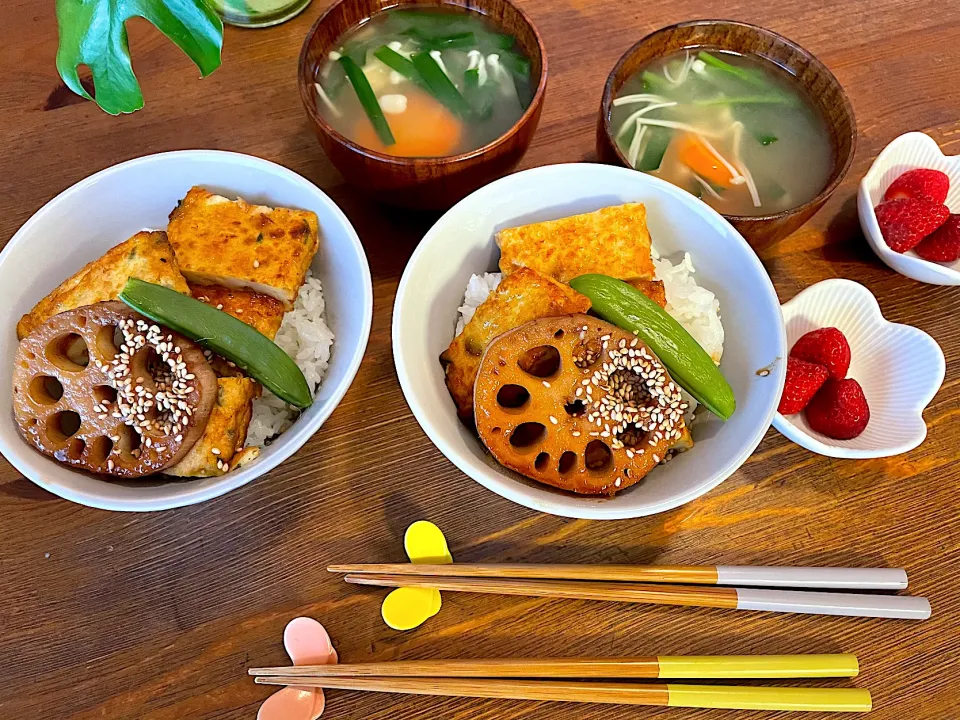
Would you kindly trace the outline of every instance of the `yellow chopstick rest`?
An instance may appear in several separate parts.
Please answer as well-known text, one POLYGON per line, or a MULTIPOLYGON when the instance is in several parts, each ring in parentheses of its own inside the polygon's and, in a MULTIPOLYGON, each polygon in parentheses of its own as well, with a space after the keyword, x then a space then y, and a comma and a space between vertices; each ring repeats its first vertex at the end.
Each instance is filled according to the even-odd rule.
POLYGON ((675 707, 785 711, 854 712, 869 712, 872 708, 872 699, 869 691, 861 689, 804 688, 748 686, 739 687, 731 686, 687 685, 666 684, 669 696, 668 706, 675 707))
MULTIPOLYGON (((381 614, 385 623, 394 630, 403 631, 414 629, 440 611, 442 602, 439 590, 428 588, 402 587, 394 590, 384 599, 381 609, 381 614)), ((404 547, 410 561, 415 564, 429 564, 433 565, 452 564, 453 559, 442 531, 435 525, 427 521, 417 521, 407 528, 404 538, 404 547)))
POLYGON ((793 678, 856 677, 860 671, 856 656, 851 654, 810 654, 806 655, 710 656, 658 656, 659 678, 666 679, 741 678, 793 678))

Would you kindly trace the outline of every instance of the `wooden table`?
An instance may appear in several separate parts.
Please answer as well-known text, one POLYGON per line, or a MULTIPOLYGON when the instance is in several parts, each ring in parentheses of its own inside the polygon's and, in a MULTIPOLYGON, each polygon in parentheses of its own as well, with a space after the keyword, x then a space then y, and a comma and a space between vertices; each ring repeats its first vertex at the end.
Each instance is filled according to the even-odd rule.
MULTIPOLYGON (((852 277, 874 291, 887 318, 920 326, 941 343, 949 365, 944 386, 926 413, 930 434, 923 447, 900 457, 857 462, 826 459, 797 447, 772 430, 749 461, 719 488, 679 509, 650 518, 610 523, 574 521, 534 513, 498 497, 463 475, 432 446, 408 410, 393 370, 389 333, 393 296, 407 257, 434 217, 401 214, 370 203, 341 181, 308 130, 294 80, 301 39, 326 2, 318 0, 296 21, 264 31, 227 30, 223 68, 203 81, 186 58, 143 22, 131 23, 131 45, 148 105, 133 116, 113 118, 66 92, 54 70, 56 34, 52 3, 6 0, 0 6, 1 137, 0 243, 59 191, 102 168, 143 154, 181 148, 217 148, 252 153, 288 166, 318 184, 344 208, 366 245, 374 278, 374 323, 366 358, 344 403, 293 460, 248 486, 202 505, 150 515, 107 513, 68 503, 41 490, 0 462, 0 718, 56 717, 158 720, 251 719, 268 692, 245 677, 247 666, 285 663, 281 630, 294 615, 313 615, 327 626, 344 661, 439 657, 717 653, 854 652, 864 668, 855 684, 874 691, 877 720, 960 718, 956 680, 960 625, 958 489, 960 485, 960 295, 956 289, 923 286, 887 270, 869 250, 856 220, 855 186, 878 151, 899 133, 920 128, 932 134, 948 152, 960 153, 960 21, 942 2, 895 0, 803 0, 791 3, 663 1, 521 0, 546 39, 552 73, 540 129, 523 166, 594 159, 594 126, 604 77, 624 49, 650 30, 691 17, 720 15, 757 23, 784 33, 820 56, 847 88, 859 119, 860 147, 848 179, 814 221, 763 258, 783 301, 824 277, 852 277), (442 612, 414 633, 387 630, 378 615, 382 592, 351 589, 323 569, 329 561, 404 561, 401 539, 407 524, 424 517, 440 524, 461 561, 884 565, 908 568, 913 592, 931 597, 935 615, 926 623, 737 613, 726 611, 446 595, 442 612)), ((763 714, 434 699, 330 692, 328 718, 383 718, 768 718, 763 714)))

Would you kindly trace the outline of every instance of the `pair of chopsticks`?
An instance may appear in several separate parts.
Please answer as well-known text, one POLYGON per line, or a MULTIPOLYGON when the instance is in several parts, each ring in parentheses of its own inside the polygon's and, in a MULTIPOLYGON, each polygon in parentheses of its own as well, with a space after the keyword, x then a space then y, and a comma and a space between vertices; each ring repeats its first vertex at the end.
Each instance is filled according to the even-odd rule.
POLYGON ((330 565, 329 572, 346 573, 345 581, 352 584, 385 587, 421 587, 456 592, 706 607, 829 615, 927 620, 931 612, 929 601, 922 597, 836 592, 825 592, 821 590, 899 590, 907 587, 907 575, 902 569, 855 568, 707 566, 547 565, 519 564, 460 564, 438 565, 395 564, 330 565), (788 590, 767 588, 807 588, 811 590, 788 590))
POLYGON ((855 677, 860 670, 855 655, 829 655, 739 656, 673 656, 581 659, 431 660, 334 665, 256 668, 248 670, 258 684, 298 686, 422 695, 700 708, 866 712, 873 707, 869 691, 860 689, 780 687, 622 682, 635 679, 788 678, 855 677), (619 682, 597 682, 616 678, 619 682))

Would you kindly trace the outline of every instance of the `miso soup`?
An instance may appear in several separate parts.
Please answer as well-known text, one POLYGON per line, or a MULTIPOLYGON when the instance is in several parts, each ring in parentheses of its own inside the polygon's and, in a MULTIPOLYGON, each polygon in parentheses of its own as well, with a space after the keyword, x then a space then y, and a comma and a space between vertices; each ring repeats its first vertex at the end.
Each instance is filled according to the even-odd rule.
POLYGON ((500 137, 518 121, 532 100, 531 63, 512 36, 501 31, 480 13, 451 9, 391 9, 378 13, 357 27, 348 31, 320 68, 316 80, 318 108, 324 118, 343 135, 366 148, 391 155, 411 157, 447 156, 472 151, 500 137))
POLYGON ((762 58, 710 51, 688 50, 659 59, 628 80, 612 103, 611 124, 616 142, 632 167, 662 178, 698 196, 722 214, 752 216, 772 214, 793 208, 815 198, 826 186, 835 159, 827 122, 790 73, 762 58))

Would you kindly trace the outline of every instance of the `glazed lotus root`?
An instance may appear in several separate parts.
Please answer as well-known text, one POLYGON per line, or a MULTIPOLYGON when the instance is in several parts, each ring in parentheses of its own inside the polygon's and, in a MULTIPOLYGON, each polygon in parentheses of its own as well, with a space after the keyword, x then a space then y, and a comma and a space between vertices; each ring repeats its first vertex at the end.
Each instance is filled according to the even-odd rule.
POLYGON ((485 445, 501 464, 539 482, 577 493, 611 495, 638 482, 661 461, 684 434, 683 413, 686 408, 677 386, 655 354, 632 334, 603 321, 583 314, 533 320, 500 336, 488 346, 479 369, 474 398, 478 432, 485 445))
POLYGON ((57 314, 32 331, 18 346, 13 375, 14 414, 22 435, 37 450, 75 468, 122 478, 138 478, 177 464, 202 435, 217 395, 217 380, 199 345, 151 322, 119 302, 104 302, 57 314))

